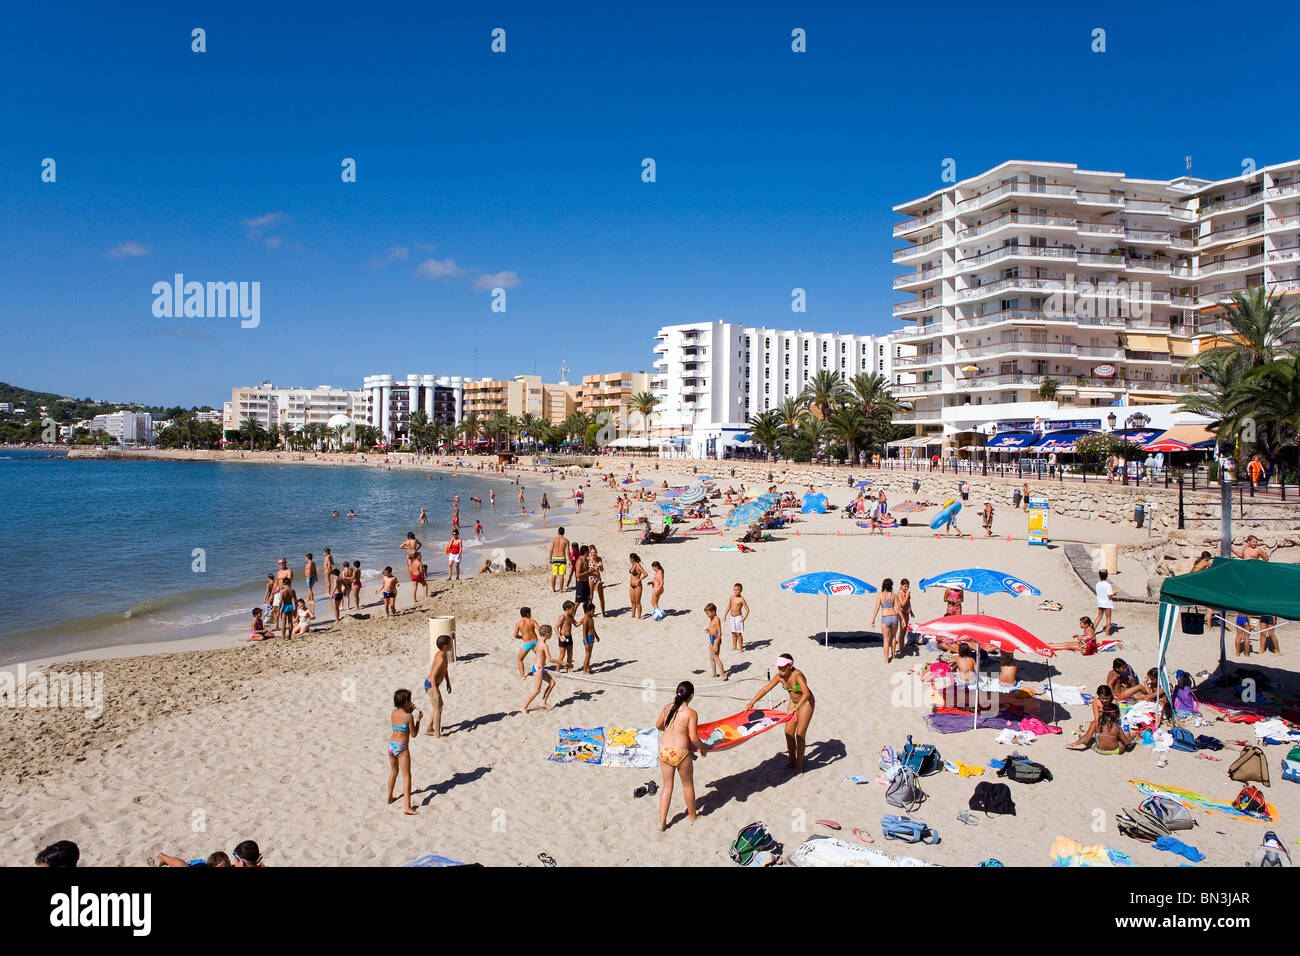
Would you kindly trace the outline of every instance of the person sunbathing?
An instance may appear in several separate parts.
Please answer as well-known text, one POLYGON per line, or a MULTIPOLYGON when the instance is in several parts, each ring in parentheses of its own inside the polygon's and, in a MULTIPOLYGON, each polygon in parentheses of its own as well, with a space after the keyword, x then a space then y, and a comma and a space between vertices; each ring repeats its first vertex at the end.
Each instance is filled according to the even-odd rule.
POLYGON ((1111 669, 1106 678, 1106 682, 1117 699, 1125 699, 1138 684, 1137 680, 1132 670, 1122 658, 1115 658, 1111 669))
POLYGON ((1045 645, 1056 651, 1073 651, 1089 657, 1097 652, 1098 648, 1094 625, 1090 617, 1084 616, 1079 619, 1081 633, 1073 635, 1073 639, 1066 642, 1045 645))
POLYGON ((714 530, 718 530, 715 526, 710 518, 706 518, 704 522, 691 530, 699 531, 714 530))
POLYGON ((1124 753, 1133 746, 1133 737, 1123 730, 1120 715, 1120 709, 1116 703, 1112 702, 1103 706, 1097 721, 1096 732, 1079 742, 1083 746, 1071 745, 1069 749, 1084 750, 1091 748, 1100 754, 1113 755, 1124 753))
POLYGON ((1097 731, 1099 718, 1104 707, 1114 703, 1114 697, 1109 685, 1103 684, 1098 686, 1091 704, 1092 720, 1086 729, 1082 730, 1074 742, 1068 745, 1067 749, 1078 750, 1086 750, 1089 746, 1083 741, 1093 738, 1097 731))

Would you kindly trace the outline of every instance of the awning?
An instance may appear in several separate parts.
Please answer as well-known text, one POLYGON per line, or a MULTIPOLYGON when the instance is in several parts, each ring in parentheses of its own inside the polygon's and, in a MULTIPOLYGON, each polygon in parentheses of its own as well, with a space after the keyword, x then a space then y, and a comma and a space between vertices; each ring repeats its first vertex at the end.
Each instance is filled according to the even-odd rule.
POLYGON ((1215 441, 1215 435, 1200 425, 1177 425, 1172 427, 1159 436, 1159 441, 1172 441, 1179 442, 1193 448, 1212 447, 1215 441))
POLYGON ((1073 453, 1078 439, 1085 436, 1098 433, 1092 431, 1072 430, 1061 430, 1044 434, 1040 441, 1033 445, 1031 450, 1041 452, 1066 453, 1073 453))
POLYGON ((1134 444, 1142 446, 1152 443, 1155 439, 1161 433, 1159 429, 1117 429, 1113 434, 1125 441, 1134 444))
POLYGON ((1196 345, 1192 340, 1171 339, 1170 343, 1172 355, 1183 358, 1188 358, 1196 355, 1196 345))
POLYGON ((942 443, 942 436, 919 436, 887 443, 891 447, 922 447, 930 445, 938 445, 942 443))
POLYGON ((989 451, 1006 451, 1024 448, 1037 440, 1039 436, 1037 432, 1005 432, 991 438, 984 447, 989 451))
POLYGON ((1125 335, 1125 347, 1131 350, 1168 353, 1170 349, 1168 336, 1162 335, 1153 335, 1129 333, 1125 335))

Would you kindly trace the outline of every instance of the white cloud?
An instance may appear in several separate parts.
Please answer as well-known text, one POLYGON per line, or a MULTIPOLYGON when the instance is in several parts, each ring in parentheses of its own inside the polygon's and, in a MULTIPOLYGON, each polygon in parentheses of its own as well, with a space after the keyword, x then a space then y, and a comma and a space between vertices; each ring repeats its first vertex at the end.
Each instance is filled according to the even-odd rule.
POLYGON ((429 259, 416 266, 415 275, 419 278, 429 280, 454 277, 464 275, 466 270, 458 266, 450 259, 441 260, 429 259))
POLYGON ((106 251, 105 256, 110 259, 120 259, 146 256, 150 254, 150 247, 141 244, 133 241, 125 241, 106 251))
POLYGON ((243 225, 247 228, 250 238, 259 238, 265 229, 283 220, 286 215, 282 212, 273 212, 243 220, 243 225))
POLYGON ((521 280, 516 272, 512 270, 504 270, 493 274, 482 274, 475 280, 474 285, 476 289, 489 290, 496 288, 511 289, 521 284, 521 280))
POLYGON ((384 267, 394 261, 409 259, 409 250, 407 246, 394 244, 387 251, 383 256, 378 256, 371 260, 369 268, 374 269, 379 269, 384 267))

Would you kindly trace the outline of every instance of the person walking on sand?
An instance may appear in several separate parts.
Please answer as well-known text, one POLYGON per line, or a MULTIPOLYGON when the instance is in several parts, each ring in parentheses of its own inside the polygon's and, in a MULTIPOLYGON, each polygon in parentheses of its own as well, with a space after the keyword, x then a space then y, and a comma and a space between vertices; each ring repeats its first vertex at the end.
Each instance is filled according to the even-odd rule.
POLYGON ((643 582, 649 575, 636 553, 630 553, 629 558, 630 563, 629 572, 629 596, 631 613, 634 620, 640 620, 642 616, 641 600, 643 589, 643 582))
POLYGON ((397 800, 393 793, 399 771, 403 777, 403 812, 407 815, 415 815, 419 812, 411 806, 412 781, 409 743, 418 733, 423 714, 413 707, 411 692, 407 689, 399 689, 394 694, 393 702, 394 708, 390 714, 390 725, 391 733, 387 745, 390 764, 386 802, 390 805, 397 800))
POLYGON ((424 687, 430 699, 431 706, 430 717, 426 733, 431 732, 435 738, 442 738, 442 724, 443 702, 439 685, 444 684, 449 695, 452 689, 449 677, 449 652, 452 645, 452 640, 450 634, 442 634, 436 638, 436 649, 429 674, 425 680, 424 687))
POLYGON ((549 547, 548 557, 551 569, 551 587, 553 593, 558 593, 564 589, 568 558, 569 543, 565 535, 565 528, 560 526, 551 541, 549 547))
POLYGON ((711 678, 721 677, 724 681, 729 680, 725 666, 720 657, 720 652, 722 640, 721 631, 721 622, 717 615, 716 605, 710 602, 705 606, 704 610, 706 617, 706 633, 709 652, 710 674, 711 678))
POLYGON ((424 568, 422 553, 417 551, 408 558, 408 572, 412 585, 412 604, 418 601, 418 589, 423 586, 425 599, 429 597, 427 578, 424 568))
POLYGON ((522 713, 526 715, 531 704, 545 684, 546 688, 542 696, 541 709, 549 709, 548 699, 556 684, 555 679, 545 670, 547 663, 559 666, 561 662, 550 655, 547 642, 552 633, 552 628, 548 625, 541 625, 538 630, 538 639, 535 646, 534 661, 529 674, 534 679, 532 690, 522 706, 522 713))
POLYGON ((512 637, 522 642, 516 658, 521 681, 525 679, 523 662, 526 655, 536 647, 538 628, 538 622, 532 618, 530 607, 521 607, 519 611, 520 618, 516 623, 512 637))
POLYGON ((314 586, 318 579, 317 570, 317 566, 311 553, 307 553, 305 557, 304 576, 307 583, 307 593, 306 600, 310 606, 314 606, 315 601, 314 586))
POLYGON ((651 567, 653 571, 651 600, 652 608, 651 615, 654 616, 655 612, 660 612, 659 602, 664 593, 665 587, 665 575, 664 568, 658 560, 652 562, 651 567))
POLYGON ((993 523, 994 509, 991 502, 986 501, 983 507, 981 519, 986 538, 993 536, 993 523))
POLYGON ((524 511, 525 505, 525 491, 523 486, 521 484, 518 497, 520 511, 521 515, 524 511))
POLYGON ((1096 602, 1097 606, 1096 628, 1105 638, 1111 634, 1114 588, 1108 579, 1109 572, 1105 567, 1098 571, 1098 581, 1095 587, 1096 602))
POLYGON ((546 521, 550 508, 549 500, 547 495, 544 491, 540 500, 539 506, 544 523, 546 521))
POLYGON ((454 572, 455 581, 460 579, 460 572, 463 543, 458 530, 453 529, 451 537, 445 546, 448 562, 448 581, 452 580, 454 572))
POLYGON ((870 626, 874 628, 878 614, 881 618, 882 638, 886 664, 892 663, 893 657, 901 655, 902 649, 899 633, 900 617, 898 611, 898 599, 894 592, 892 579, 885 578, 877 595, 870 626))
POLYGON ((732 637, 732 650, 743 652, 744 626, 750 611, 749 605, 743 595, 743 587, 741 583, 734 583, 733 592, 729 599, 726 613, 732 637))
POLYGON ((784 724, 790 767, 798 772, 803 772, 807 730, 814 712, 815 700, 806 678, 801 671, 795 669, 792 656, 784 653, 776 661, 777 674, 754 695, 746 709, 753 709, 759 699, 779 684, 786 690, 789 696, 788 712, 796 715, 795 719, 784 724))
POLYGON ((911 603, 910 582, 906 577, 900 580, 896 606, 899 619, 899 644, 900 648, 905 644, 910 628, 910 621, 913 615, 913 611, 911 603))
POLYGON ((667 829, 667 819, 674 786, 674 774, 681 779, 688 818, 692 821, 697 819, 691 748, 697 749, 700 757, 705 756, 710 748, 700 738, 698 732, 698 715, 689 705, 694 695, 694 685, 689 681, 683 681, 677 686, 673 702, 664 707, 655 725, 660 732, 659 764, 663 780, 659 800, 659 828, 661 832, 667 829))

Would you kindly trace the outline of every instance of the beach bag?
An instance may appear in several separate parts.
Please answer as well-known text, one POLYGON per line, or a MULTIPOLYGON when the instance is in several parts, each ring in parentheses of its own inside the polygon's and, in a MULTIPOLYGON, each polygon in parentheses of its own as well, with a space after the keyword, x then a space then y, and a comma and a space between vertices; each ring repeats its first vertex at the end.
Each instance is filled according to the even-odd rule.
POLYGON ((741 865, 749 865, 756 854, 775 850, 777 845, 767 826, 761 822, 754 822, 744 827, 728 848, 728 854, 733 861, 741 865))
POLYGON ((1187 807, 1167 797, 1152 794, 1141 802, 1139 809, 1142 813, 1158 821, 1171 832, 1190 829, 1197 823, 1187 807))
POLYGON ((1153 843, 1163 837, 1172 835, 1170 830, 1159 820, 1154 817, 1139 811, 1132 811, 1120 810, 1115 816, 1117 828, 1121 834, 1145 843, 1153 843))
POLYGON ((926 776, 943 771, 943 761, 935 746, 926 744, 918 745, 913 744, 912 737, 908 735, 900 763, 913 770, 919 776, 926 776))
POLYGON ((1181 626, 1183 634, 1192 635, 1200 635, 1204 633, 1205 627, 1205 622, 1204 613, 1198 610, 1186 610, 1181 613, 1181 626))
POLYGON ((969 801, 970 810, 982 811, 988 814, 997 814, 1016 815, 1016 809, 1008 785, 1001 783, 994 783, 987 780, 977 783, 973 794, 969 801))
POLYGON ((927 826, 924 822, 912 820, 906 816, 884 815, 881 822, 881 829, 886 839, 895 840, 911 844, 923 842, 932 845, 941 842, 938 834, 927 826))
POLYGON ((1300 783, 1300 747, 1293 747, 1282 761, 1282 776, 1284 780, 1300 783))
POLYGON ((1253 745, 1246 745, 1241 754, 1227 769, 1231 780, 1244 783, 1259 782, 1266 786, 1270 786, 1268 766, 1266 755, 1262 749, 1253 745))
POLYGON ((1251 865, 1255 867, 1282 867, 1291 865, 1291 860, 1289 852, 1274 831, 1268 831, 1261 845, 1257 850, 1251 865))
POLYGON ((1199 749, 1193 736, 1190 731, 1185 728, 1174 728, 1171 732, 1173 749, 1186 752, 1194 752, 1199 749))
POLYGON ((888 771, 899 762, 896 754, 894 750, 891 746, 885 745, 881 751, 879 761, 879 768, 883 771, 888 771))
POLYGON ((1050 782, 1053 778, 1051 772, 1046 766, 1023 757, 1007 757, 1003 767, 997 770, 997 776, 1006 778, 1020 783, 1033 784, 1046 780, 1050 782))
POLYGON ((1233 802, 1233 806, 1237 809, 1244 812, 1258 815, 1266 812, 1267 804, 1262 792, 1257 788, 1248 784, 1239 793, 1233 802))
POLYGON ((1216 738, 1203 734, 1196 736, 1195 741, 1199 750, 1207 750, 1218 751, 1223 749, 1223 743, 1216 738))
POLYGON ((919 808, 926 796, 921 789, 918 776, 911 768, 904 766, 899 768, 895 775, 889 783, 885 794, 886 800, 890 805, 912 812, 919 808))

